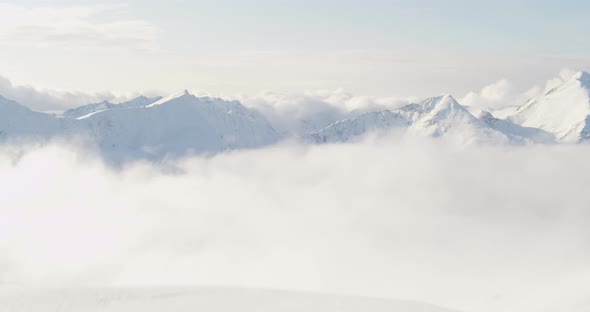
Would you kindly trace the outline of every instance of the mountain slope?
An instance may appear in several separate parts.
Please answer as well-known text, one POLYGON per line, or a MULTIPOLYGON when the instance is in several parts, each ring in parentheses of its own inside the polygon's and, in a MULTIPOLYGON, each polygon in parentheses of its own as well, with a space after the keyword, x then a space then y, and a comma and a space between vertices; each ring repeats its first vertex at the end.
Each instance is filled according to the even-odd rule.
POLYGON ((32 111, 28 108, 18 103, 0 96, 0 141, 12 140, 45 139, 63 131, 69 127, 69 122, 51 115, 32 111))
POLYGON ((524 127, 507 120, 495 118, 490 112, 482 111, 479 117, 479 119, 485 123, 491 128, 502 133, 508 137, 514 142, 527 143, 532 143, 551 144, 556 143, 556 139, 554 135, 541 129, 535 128, 524 127))
MULTIPOLYGON (((230 102, 219 99, 198 98, 186 92, 162 101, 157 101, 153 105, 134 107, 130 105, 125 109, 109 109, 97 111, 75 119, 35 112, 13 101, 0 98, 0 139, 8 140, 39 139, 48 139, 59 136, 71 137, 78 136, 89 139, 97 144, 106 159, 117 162, 141 158, 157 160, 170 156, 175 157, 193 153, 204 154, 212 154, 230 149, 259 147, 277 142, 280 137, 262 115, 243 106, 238 102, 230 102)), ((92 110, 98 106, 88 107, 92 110)))
POLYGON ((501 143, 506 142, 520 144, 526 142, 538 142, 540 138, 547 139, 541 135, 531 137, 527 136, 537 133, 522 131, 516 131, 506 125, 499 127, 494 127, 472 115, 466 108, 461 105, 450 95, 445 95, 437 97, 430 98, 416 104, 411 104, 396 110, 369 113, 365 113, 349 119, 337 122, 306 138, 318 143, 342 142, 349 141, 370 132, 394 129, 404 129, 411 133, 434 137, 440 137, 447 136, 464 143, 477 142, 488 142, 501 143))
POLYGON ((187 153, 215 153, 230 149, 258 147, 278 142, 279 136, 265 119, 259 114, 246 108, 238 102, 231 102, 209 98, 198 98, 186 92, 180 95, 156 102, 143 108, 119 110, 108 110, 89 115, 78 120, 80 127, 96 140, 103 152, 116 159, 123 159, 129 156, 156 159, 166 156, 180 156, 187 153))
POLYGON ((110 109, 119 109, 138 108, 146 106, 162 99, 161 97, 148 98, 144 96, 140 96, 129 101, 117 104, 115 104, 105 101, 98 103, 94 103, 85 105, 65 111, 63 114, 64 117, 77 119, 88 115, 97 112, 110 109))
POLYGON ((411 125, 410 130, 417 133, 435 137, 439 137, 448 135, 463 142, 481 141, 482 142, 494 142, 505 141, 505 138, 485 125, 469 112, 466 108, 461 105, 450 95, 441 96, 427 99, 417 104, 411 104, 399 109, 399 112, 407 118, 411 125))
POLYGON ((590 74, 583 72, 579 72, 570 79, 561 85, 552 89, 542 96, 530 100, 516 110, 509 118, 512 121, 526 127, 540 128, 555 135, 558 141, 566 143, 574 143, 587 139, 590 132, 590 124, 588 123, 590 114, 590 74))
POLYGON ((407 128, 409 125, 408 120, 398 113, 387 110, 386 111, 365 113, 353 118, 335 122, 331 125, 315 133, 308 135, 305 139, 318 143, 326 143, 343 142, 351 140, 368 132, 380 130, 386 130, 398 128, 407 128))

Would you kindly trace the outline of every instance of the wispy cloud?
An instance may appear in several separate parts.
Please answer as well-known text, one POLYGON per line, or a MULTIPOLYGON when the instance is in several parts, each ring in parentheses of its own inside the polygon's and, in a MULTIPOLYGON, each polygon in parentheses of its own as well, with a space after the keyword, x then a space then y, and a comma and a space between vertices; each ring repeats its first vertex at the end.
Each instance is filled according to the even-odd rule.
POLYGON ((10 4, 0 4, 0 45, 40 47, 53 47, 57 46, 66 47, 118 48, 152 49, 156 47, 159 31, 157 27, 148 21, 137 19, 129 19, 119 18, 115 13, 125 9, 125 6, 103 5, 64 7, 28 7, 10 4), (100 21, 100 18, 106 16, 111 18, 107 21, 100 21))
POLYGON ((0 76, 0 96, 6 97, 30 108, 35 111, 59 113, 70 108, 86 104, 99 102, 107 100, 113 102, 118 102, 126 100, 138 95, 137 93, 131 93, 127 95, 116 95, 110 92, 87 93, 72 91, 62 91, 42 89, 26 85, 15 85, 10 80, 0 76))

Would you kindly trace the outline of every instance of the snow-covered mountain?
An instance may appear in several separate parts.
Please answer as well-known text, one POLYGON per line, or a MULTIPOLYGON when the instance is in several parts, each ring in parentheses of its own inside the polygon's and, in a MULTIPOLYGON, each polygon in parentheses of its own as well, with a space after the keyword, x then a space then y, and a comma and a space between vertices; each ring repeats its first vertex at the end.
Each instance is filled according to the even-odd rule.
POLYGON ((73 118, 77 119, 93 113, 110 109, 141 108, 153 103, 162 99, 162 97, 157 97, 149 98, 144 96, 140 96, 131 100, 124 102, 116 104, 106 101, 98 103, 94 103, 85 105, 65 111, 63 114, 64 117, 73 118))
POLYGON ((245 107, 238 102, 205 97, 201 98, 193 96, 186 91, 178 95, 159 100, 147 106, 129 107, 125 109, 107 109, 94 112, 78 118, 70 118, 35 112, 13 101, 0 98, 0 140, 45 140, 57 136, 73 137, 78 136, 89 139, 96 143, 106 158, 117 162, 141 158, 157 160, 169 156, 180 156, 191 153, 208 154, 215 153, 230 149, 259 147, 277 142, 280 137, 262 115, 245 107))
POLYGON ((24 139, 29 137, 44 138, 50 137, 58 133, 63 129, 67 128, 68 121, 57 118, 51 115, 32 111, 28 108, 16 102, 0 96, 0 140, 15 140, 24 139))
POLYGON ((558 141, 566 143, 574 143, 590 138, 590 74, 583 72, 579 72, 570 79, 561 85, 550 90, 543 95, 539 97, 531 99, 517 109, 513 114, 508 117, 511 121, 527 127, 539 128, 554 134, 558 141))
POLYGON ((513 142, 525 143, 529 142, 549 144, 556 143, 556 139, 554 135, 541 129, 526 127, 516 124, 508 120, 496 118, 489 112, 485 111, 482 111, 478 118, 491 128, 504 134, 513 142))
POLYGON ((553 141, 552 136, 544 131, 536 129, 531 129, 515 125, 508 121, 496 119, 489 112, 480 119, 472 115, 466 108, 461 105, 450 95, 445 95, 428 99, 416 104, 410 104, 397 110, 365 113, 349 119, 337 122, 306 138, 319 143, 342 142, 349 141, 371 132, 395 129, 402 129, 412 133, 434 137, 449 136, 462 142, 485 142, 522 144, 527 143, 549 143, 553 141))
MULTIPOLYGON (((168 156, 174 157, 193 153, 202 154, 212 154, 231 149, 259 147, 275 143, 287 136, 303 136, 304 141, 316 143, 344 142, 357 140, 367 134, 377 132, 387 133, 395 129, 414 134, 433 137, 444 137, 464 143, 504 143, 517 144, 540 143, 575 143, 590 139, 590 74, 581 72, 568 81, 519 107, 505 119, 500 119, 487 112, 482 112, 479 118, 473 115, 450 95, 445 95, 431 98, 393 110, 373 111, 355 115, 351 112, 337 114, 338 118, 343 118, 309 134, 301 131, 301 127, 291 125, 282 130, 291 129, 292 133, 278 133, 267 120, 266 116, 276 122, 289 118, 282 115, 280 119, 268 113, 264 115, 237 102, 205 97, 196 97, 186 92, 164 98, 139 97, 130 101, 118 104, 106 102, 85 105, 65 112, 61 116, 36 112, 18 103, 0 96, 0 141, 46 140, 57 136, 88 138, 100 148, 106 158, 117 162, 140 158, 158 160, 168 156)), ((317 110, 318 120, 327 121, 326 109, 317 110)), ((300 116, 291 116, 296 125, 300 116)), ((311 120, 313 116, 305 116, 311 120)))
POLYGON ((361 136, 369 132, 382 130, 399 129, 406 129, 409 125, 408 120, 398 113, 387 110, 378 112, 368 112, 352 118, 338 121, 319 131, 308 135, 305 139, 318 143, 324 143, 345 142, 361 136))
POLYGON ((107 110, 78 119, 80 128, 88 131, 88 135, 95 139, 102 151, 116 159, 128 157, 157 158, 164 156, 179 156, 189 153, 215 153, 230 149, 262 147, 277 142, 280 137, 263 116, 256 112, 245 107, 236 101, 227 101, 205 97, 200 98, 185 92, 181 94, 163 99, 141 108, 118 110, 107 110))

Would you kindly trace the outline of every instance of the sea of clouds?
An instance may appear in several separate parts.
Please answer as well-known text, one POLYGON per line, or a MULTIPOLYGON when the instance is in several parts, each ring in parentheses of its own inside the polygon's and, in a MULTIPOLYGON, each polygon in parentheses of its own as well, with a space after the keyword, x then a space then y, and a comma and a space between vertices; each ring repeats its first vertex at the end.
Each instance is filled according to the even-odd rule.
POLYGON ((161 164, 138 162, 119 169, 107 166, 93 150, 70 143, 56 142, 38 145, 0 147, 0 285, 23 287, 221 285, 289 289, 419 300, 468 312, 505 311, 562 311, 588 306, 590 274, 590 214, 587 187, 590 183, 590 146, 460 146, 441 140, 394 135, 350 144, 311 146, 290 142, 262 149, 230 152, 211 157, 190 157, 161 164))

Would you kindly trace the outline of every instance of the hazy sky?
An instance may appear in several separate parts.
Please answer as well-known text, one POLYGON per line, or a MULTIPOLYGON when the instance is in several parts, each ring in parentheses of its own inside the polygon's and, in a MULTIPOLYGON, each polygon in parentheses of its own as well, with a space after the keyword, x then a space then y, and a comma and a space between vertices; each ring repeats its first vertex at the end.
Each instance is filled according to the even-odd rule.
POLYGON ((442 1, 315 0, 281 1, 256 0, 248 1, 127 0, 119 1, 13 0, 0 2, 0 75, 15 83, 53 89, 93 92, 108 90, 118 92, 157 90, 165 92, 187 88, 203 90, 219 94, 255 93, 264 90, 295 91, 342 88, 355 94, 409 96, 428 96, 447 92, 461 95, 506 77, 519 88, 529 87, 556 75, 561 68, 590 69, 590 59, 585 52, 590 50, 587 32, 590 27, 590 3, 586 1, 529 1, 525 0, 473 1, 460 0, 442 1))

